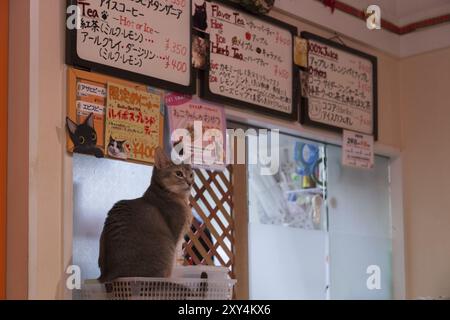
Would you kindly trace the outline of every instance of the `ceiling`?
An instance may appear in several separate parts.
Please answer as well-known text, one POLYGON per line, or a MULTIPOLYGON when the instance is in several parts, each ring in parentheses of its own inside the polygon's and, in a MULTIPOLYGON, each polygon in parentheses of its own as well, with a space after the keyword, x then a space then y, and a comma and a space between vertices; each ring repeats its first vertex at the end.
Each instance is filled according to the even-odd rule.
POLYGON ((397 25, 402 26, 428 18, 450 13, 450 0, 339 0, 359 9, 363 10, 373 3, 380 6, 382 13, 382 17, 397 25))
MULTIPOLYGON (((450 47, 450 23, 444 23, 426 28, 421 28, 409 33, 401 35, 392 32, 386 29, 376 30, 369 30, 364 21, 337 9, 334 13, 317 0, 275 0, 276 7, 281 11, 323 27, 327 30, 343 35, 388 53, 394 56, 403 58, 431 51, 450 47)), ((444 15, 450 14, 450 0, 338 0, 362 11, 366 10, 369 5, 379 5, 381 10, 381 17, 399 27, 403 27, 409 24, 444 15)))

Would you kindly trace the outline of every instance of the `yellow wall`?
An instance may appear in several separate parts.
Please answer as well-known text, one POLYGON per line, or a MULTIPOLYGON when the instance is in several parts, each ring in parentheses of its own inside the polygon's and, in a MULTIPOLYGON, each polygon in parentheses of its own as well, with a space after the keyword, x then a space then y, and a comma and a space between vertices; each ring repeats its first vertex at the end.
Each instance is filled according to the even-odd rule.
POLYGON ((404 175, 404 209, 406 244, 406 278, 408 299, 426 296, 450 296, 450 136, 450 48, 409 58, 402 60, 400 64, 401 76, 400 80, 401 90, 402 140, 404 175))

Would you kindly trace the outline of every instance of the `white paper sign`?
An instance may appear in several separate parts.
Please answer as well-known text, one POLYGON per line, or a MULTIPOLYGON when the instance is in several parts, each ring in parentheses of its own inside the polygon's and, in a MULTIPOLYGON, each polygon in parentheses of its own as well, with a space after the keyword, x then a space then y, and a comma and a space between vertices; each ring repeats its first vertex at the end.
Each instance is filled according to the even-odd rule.
POLYGON ((359 168, 368 169, 372 169, 374 166, 374 140, 373 136, 355 132, 344 130, 343 137, 343 145, 342 162, 344 166, 349 166, 359 168))
POLYGON ((106 98, 106 88, 97 86, 90 84, 82 82, 78 82, 78 88, 77 93, 78 91, 78 96, 82 97, 93 96, 104 98, 106 98))
POLYGON ((77 108, 78 114, 83 115, 88 115, 91 113, 103 115, 105 114, 105 106, 93 103, 86 102, 82 101, 77 101, 77 108))

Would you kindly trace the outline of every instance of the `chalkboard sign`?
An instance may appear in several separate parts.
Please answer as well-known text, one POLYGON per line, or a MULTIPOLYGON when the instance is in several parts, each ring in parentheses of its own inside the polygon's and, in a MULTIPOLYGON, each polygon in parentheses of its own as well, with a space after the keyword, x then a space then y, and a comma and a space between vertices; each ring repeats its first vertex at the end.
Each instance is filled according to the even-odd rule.
POLYGON ((293 61, 293 40, 297 32, 297 28, 272 18, 264 16, 254 16, 244 11, 235 5, 226 4, 218 0, 207 2, 207 27, 209 32, 210 48, 208 70, 201 75, 201 85, 200 95, 207 99, 232 105, 241 106, 278 116, 296 120, 298 115, 297 103, 298 77, 293 61))
POLYGON ((68 24, 73 18, 75 12, 72 6, 78 6, 79 17, 78 22, 78 28, 68 28, 67 34, 66 57, 67 63, 74 66, 166 89, 190 94, 195 93, 195 77, 191 65, 191 2, 187 0, 169 0, 165 1, 143 0, 68 0, 68 24))
POLYGON ((301 37, 308 40, 308 66, 307 77, 301 77, 307 81, 306 91, 306 96, 302 97, 301 122, 305 124, 310 124, 327 129, 338 130, 346 129, 371 135, 377 138, 377 58, 373 56, 307 32, 302 32, 301 37))

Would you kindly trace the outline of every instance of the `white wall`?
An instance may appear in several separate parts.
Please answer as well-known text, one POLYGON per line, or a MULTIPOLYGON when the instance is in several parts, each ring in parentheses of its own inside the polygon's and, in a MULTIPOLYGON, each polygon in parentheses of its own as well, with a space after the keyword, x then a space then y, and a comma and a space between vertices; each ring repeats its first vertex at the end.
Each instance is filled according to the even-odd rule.
MULTIPOLYGON (((338 10, 332 13, 330 8, 325 8, 322 2, 317 0, 276 0, 276 7, 286 13, 295 15, 301 18, 306 22, 320 25, 324 28, 353 38, 369 46, 388 53, 396 57, 403 58, 450 46, 450 37, 446 36, 450 31, 450 24, 441 24, 402 36, 383 29, 379 30, 367 30, 365 21, 338 10)), ((371 4, 380 6, 382 18, 400 26, 448 13, 450 4, 443 1, 417 0, 397 0, 341 0, 360 10, 365 10, 371 4)))
POLYGON ((30 138, 30 200, 29 225, 30 231, 29 298, 55 298, 61 295, 64 282, 63 243, 64 195, 64 180, 63 169, 66 155, 65 151, 66 81, 66 67, 64 63, 65 23, 65 1, 51 0, 31 0, 31 71, 30 138))
POLYGON ((448 201, 450 193, 450 103, 449 95, 450 83, 450 48, 405 59, 401 63, 401 109, 403 128, 402 141, 403 151, 404 183, 405 226, 406 240, 407 294, 408 298, 450 296, 450 206, 448 201))

